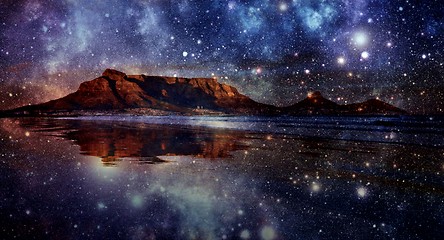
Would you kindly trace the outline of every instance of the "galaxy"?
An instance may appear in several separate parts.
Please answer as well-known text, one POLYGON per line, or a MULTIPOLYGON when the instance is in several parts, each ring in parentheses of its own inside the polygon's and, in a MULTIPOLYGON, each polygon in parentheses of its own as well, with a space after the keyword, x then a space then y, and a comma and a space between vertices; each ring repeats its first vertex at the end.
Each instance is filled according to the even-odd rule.
POLYGON ((439 1, 418 2, 414 1, 348 0, 316 1, 307 0, 257 1, 155 1, 134 0, 130 1, 20 1, 3 1, 0 7, 0 109, 4 109, 42 102, 61 97, 76 90, 81 82, 95 78, 106 68, 114 68, 130 74, 194 77, 217 77, 219 81, 235 86, 243 93, 257 101, 284 107, 304 98, 308 91, 318 90, 330 99, 341 104, 358 102, 375 96, 412 113, 442 113, 444 106, 443 100, 444 43, 443 36, 444 9, 439 1))

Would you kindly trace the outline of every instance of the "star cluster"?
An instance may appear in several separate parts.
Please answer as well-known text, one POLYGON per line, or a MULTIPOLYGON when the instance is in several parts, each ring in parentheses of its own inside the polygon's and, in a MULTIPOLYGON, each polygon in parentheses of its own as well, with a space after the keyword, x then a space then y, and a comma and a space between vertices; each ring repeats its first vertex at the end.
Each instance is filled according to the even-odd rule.
POLYGON ((415 113, 439 113, 444 111, 443 94, 444 58, 443 54, 444 10, 439 1, 418 2, 409 0, 384 1, 380 0, 341 0, 323 1, 301 0, 252 1, 236 0, 201 1, 185 0, 178 1, 140 0, 75 1, 7 0, 0 7, 0 109, 41 102, 59 97, 76 90, 80 82, 94 78, 106 68, 114 68, 133 74, 164 75, 194 77, 217 77, 221 81, 235 86, 243 93, 258 101, 278 105, 287 105, 303 99, 308 91, 319 90, 327 97, 341 104, 362 101, 371 97, 377 97, 415 113))

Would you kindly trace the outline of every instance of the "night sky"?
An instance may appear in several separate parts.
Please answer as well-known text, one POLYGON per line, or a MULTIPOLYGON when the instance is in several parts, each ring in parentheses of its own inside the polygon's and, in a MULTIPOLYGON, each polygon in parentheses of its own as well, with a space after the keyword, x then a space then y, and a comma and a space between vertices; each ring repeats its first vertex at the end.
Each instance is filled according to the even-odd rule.
POLYGON ((76 90, 81 82, 97 77, 107 68, 114 68, 130 74, 137 74, 194 77, 217 77, 220 81, 237 87, 240 91, 257 101, 283 106, 302 100, 309 91, 318 90, 326 97, 340 104, 356 102, 376 97, 414 113, 444 113, 444 4, 438 0, 421 1, 407 0, 333 0, 329 1, 299 0, 254 1, 236 0, 195 0, 183 0, 173 1, 159 0, 101 1, 79 0, 52 1, 48 0, 5 0, 0 5, 0 109, 4 109, 42 102, 61 97, 76 90))

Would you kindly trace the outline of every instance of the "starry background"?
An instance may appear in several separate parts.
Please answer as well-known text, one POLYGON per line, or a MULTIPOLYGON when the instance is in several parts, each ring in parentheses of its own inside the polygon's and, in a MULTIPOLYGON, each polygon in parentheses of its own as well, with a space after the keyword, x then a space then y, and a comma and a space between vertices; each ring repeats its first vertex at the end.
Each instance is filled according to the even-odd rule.
POLYGON ((444 38, 444 7, 439 0, 422 1, 406 0, 333 0, 329 1, 299 0, 254 1, 236 0, 168 1, 164 0, 92 1, 5 0, 0 4, 0 109, 4 109, 42 102, 61 97, 76 90, 81 82, 95 78, 106 68, 113 68, 132 74, 162 75, 192 77, 217 77, 220 81, 237 87, 240 91, 257 101, 282 106, 302 100, 308 91, 320 90, 325 97, 342 104, 356 102, 376 97, 414 113, 444 113, 444 38))

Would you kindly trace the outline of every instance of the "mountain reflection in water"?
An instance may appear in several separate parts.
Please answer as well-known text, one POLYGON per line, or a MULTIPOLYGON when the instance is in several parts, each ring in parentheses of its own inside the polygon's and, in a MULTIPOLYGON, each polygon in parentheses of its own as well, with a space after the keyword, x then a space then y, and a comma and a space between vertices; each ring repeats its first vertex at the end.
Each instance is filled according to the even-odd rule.
POLYGON ((90 121, 64 120, 43 119, 36 124, 35 119, 31 120, 27 119, 32 122, 22 121, 21 126, 30 126, 37 131, 53 132, 64 138, 71 140, 80 147, 81 154, 100 157, 104 165, 111 166, 115 166, 117 162, 124 160, 124 159, 141 164, 152 164, 166 162, 157 156, 190 156, 213 159, 216 158, 227 158, 231 156, 231 152, 239 150, 245 150, 249 147, 245 141, 241 141, 241 137, 245 139, 244 134, 239 132, 222 130, 210 131, 207 129, 195 127, 191 128, 187 128, 183 126, 162 126, 151 124, 138 123, 110 122, 104 121, 99 123, 90 121))
POLYGON ((47 239, 244 239, 438 239, 444 235, 444 177, 444 130, 441 118, 349 117, 264 118, 250 117, 154 117, 150 116, 132 117, 105 116, 86 119, 52 119, 38 118, 0 119, 0 200, 0 230, 2 238, 47 239))

